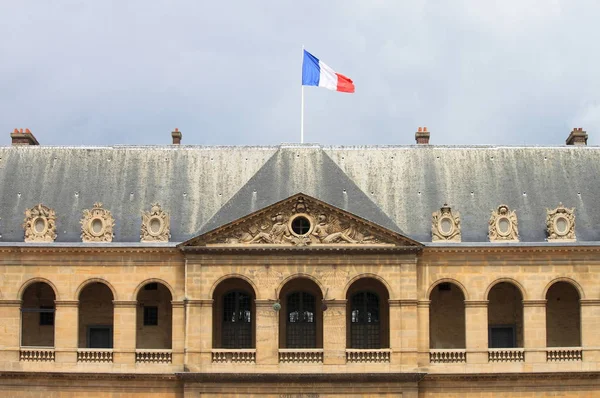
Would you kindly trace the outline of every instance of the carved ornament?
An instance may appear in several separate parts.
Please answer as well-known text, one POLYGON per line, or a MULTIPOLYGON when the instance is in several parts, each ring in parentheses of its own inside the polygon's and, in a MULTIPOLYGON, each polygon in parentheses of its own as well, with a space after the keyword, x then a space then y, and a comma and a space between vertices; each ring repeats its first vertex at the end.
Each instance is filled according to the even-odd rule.
POLYGON ((434 212, 432 215, 432 241, 444 241, 461 242, 460 216, 459 212, 453 210, 446 204, 438 211, 434 212))
POLYGON ((419 243, 387 230, 313 198, 298 194, 288 199, 228 225, 217 229, 190 241, 185 244, 190 245, 279 245, 296 246, 319 245, 353 245, 366 244, 370 245, 399 244, 416 247, 419 243))
POLYGON ((575 230, 575 219, 574 208, 569 209, 564 207, 560 202, 558 207, 554 209, 547 209, 547 216, 546 221, 548 240, 572 241, 576 241, 575 230))
POLYGON ((504 205, 500 205, 497 210, 493 210, 489 223, 489 238, 490 242, 519 242, 518 229, 518 222, 516 213, 514 210, 510 210, 508 206, 504 205))
POLYGON ((83 217, 80 222, 82 227, 81 237, 83 242, 111 242, 114 236, 113 229, 115 225, 115 221, 110 211, 106 209, 102 208, 102 203, 95 203, 93 208, 91 210, 87 209, 83 210, 83 217))
POLYGON ((152 205, 152 206, 150 211, 142 212, 142 219, 141 234, 140 236, 141 242, 168 242, 170 237, 170 219, 168 214, 162 210, 160 204, 156 203, 152 205))
POLYGON ((25 234, 25 242, 52 242, 57 238, 56 229, 56 215, 54 210, 41 204, 39 204, 25 211, 25 218, 23 226, 25 234))

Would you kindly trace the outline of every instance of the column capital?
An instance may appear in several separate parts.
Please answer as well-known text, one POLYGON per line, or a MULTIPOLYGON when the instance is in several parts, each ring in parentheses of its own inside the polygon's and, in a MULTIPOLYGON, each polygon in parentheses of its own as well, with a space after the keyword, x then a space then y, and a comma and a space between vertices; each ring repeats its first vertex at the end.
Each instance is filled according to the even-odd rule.
POLYGON ((331 299, 327 300, 322 300, 322 303, 327 305, 327 307, 345 307, 347 303, 347 300, 331 299))
POLYGON ((548 301, 544 299, 542 300, 523 300, 522 302, 524 307, 545 307, 547 302, 548 301))
POLYGON ((277 302, 279 302, 277 300, 269 299, 255 299, 255 305, 258 309, 260 307, 262 308, 267 307, 271 307, 277 302))
MULTIPOLYGON (((399 307, 416 306, 421 302, 415 299, 390 299, 389 298, 388 303, 390 307, 399 307)), ((429 301, 427 301, 427 305, 429 305, 429 301)))
POLYGON ((185 302, 182 300, 180 301, 171 301, 172 308, 183 308, 185 306, 185 302))
POLYGON ((211 307, 213 304, 214 299, 193 299, 189 300, 190 299, 186 300, 185 301, 189 307, 211 307))
POLYGON ((0 300, 0 307, 20 307, 22 300, 0 300))
POLYGON ((600 306, 600 299, 580 299, 580 305, 583 306, 600 306))
POLYGON ((78 307, 79 305, 79 301, 77 300, 56 300, 54 301, 56 309, 57 308, 62 307, 78 307))
POLYGON ((137 301, 127 300, 117 300, 119 301, 113 300, 113 306, 116 308, 135 308, 137 305, 137 301))
POLYGON ((480 307, 487 308, 489 301, 487 300, 465 300, 464 303, 466 308, 471 307, 480 307))

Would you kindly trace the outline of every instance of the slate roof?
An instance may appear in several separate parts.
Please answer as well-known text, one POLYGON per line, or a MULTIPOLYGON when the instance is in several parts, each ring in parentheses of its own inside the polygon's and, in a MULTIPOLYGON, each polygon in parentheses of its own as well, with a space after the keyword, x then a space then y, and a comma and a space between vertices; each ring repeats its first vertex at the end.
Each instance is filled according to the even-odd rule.
POLYGON ((544 242, 546 208, 555 208, 561 201, 566 207, 576 207, 576 232, 578 241, 600 241, 600 169, 600 147, 446 147, 425 145, 405 146, 325 147, 315 145, 283 145, 274 147, 126 146, 104 147, 48 147, 44 146, 0 147, 0 242, 23 242, 23 222, 25 209, 39 203, 55 208, 57 215, 57 242, 80 242, 80 221, 83 210, 98 202, 111 211, 116 221, 115 242, 139 242, 141 213, 157 201, 170 213, 172 242, 182 242, 300 192, 304 193, 421 242, 431 242, 431 213, 439 209, 445 202, 461 213, 463 242, 486 242, 490 211, 502 203, 517 211, 521 242, 544 242))

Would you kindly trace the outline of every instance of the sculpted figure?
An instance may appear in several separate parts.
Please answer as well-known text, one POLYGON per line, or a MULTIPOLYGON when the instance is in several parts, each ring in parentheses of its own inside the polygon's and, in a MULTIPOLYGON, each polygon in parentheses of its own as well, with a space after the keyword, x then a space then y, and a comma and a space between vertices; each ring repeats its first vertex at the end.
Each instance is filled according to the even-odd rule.
POLYGON ((332 223, 328 223, 327 215, 321 213, 318 217, 318 223, 315 227, 312 233, 315 236, 323 243, 333 243, 342 242, 353 243, 357 243, 357 241, 348 236, 345 231, 339 231, 340 228, 336 228, 332 223))
POLYGON ((288 230, 282 213, 278 213, 272 217, 273 225, 268 233, 264 232, 260 232, 247 243, 287 243, 284 241, 289 241, 290 234, 288 230))

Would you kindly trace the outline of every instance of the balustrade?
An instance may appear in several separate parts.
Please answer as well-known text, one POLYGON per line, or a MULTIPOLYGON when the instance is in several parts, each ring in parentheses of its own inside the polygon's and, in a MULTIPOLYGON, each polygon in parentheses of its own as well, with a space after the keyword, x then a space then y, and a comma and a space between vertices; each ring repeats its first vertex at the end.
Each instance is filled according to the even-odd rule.
POLYGON ((172 351, 169 349, 139 349, 135 351, 136 359, 136 363, 172 363, 172 351))
POLYGON ((467 354, 465 349, 431 349, 430 352, 430 363, 466 363, 467 354))
POLYGON ((256 361, 256 349, 212 349, 212 363, 229 363, 250 364, 254 364, 256 361))
POLYGON ((524 349, 520 348, 503 348, 499 349, 488 349, 488 358, 489 362, 523 362, 525 356, 524 349))
POLYGON ((33 362, 51 362, 55 361, 55 352, 53 348, 20 348, 20 361, 33 362))
POLYGON ((279 359, 280 363, 300 363, 309 364, 314 363, 314 364, 323 362, 323 349, 279 349, 279 359))
POLYGON ((78 349, 77 354, 77 362, 94 362, 98 363, 113 362, 113 349, 101 349, 95 348, 97 349, 78 349))
POLYGON ((389 363, 390 359, 391 349, 346 349, 346 361, 349 363, 389 363))
POLYGON ((582 361, 582 348, 578 347, 562 348, 547 348, 547 362, 568 361, 582 361))

